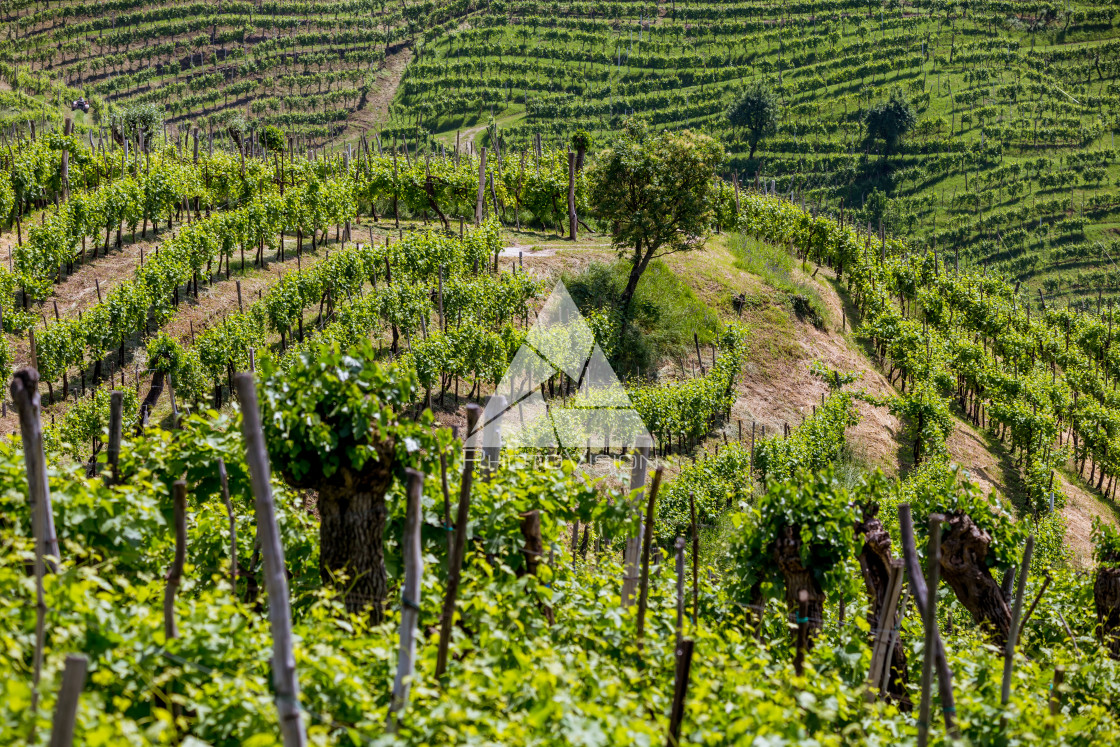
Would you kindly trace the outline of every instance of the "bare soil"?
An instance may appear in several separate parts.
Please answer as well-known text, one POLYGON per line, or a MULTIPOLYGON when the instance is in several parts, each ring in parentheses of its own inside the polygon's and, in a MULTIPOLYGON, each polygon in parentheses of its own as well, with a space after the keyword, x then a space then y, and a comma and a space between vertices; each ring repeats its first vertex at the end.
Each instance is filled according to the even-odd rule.
POLYGON ((388 119, 389 106, 395 96, 406 69, 413 56, 412 50, 406 47, 387 55, 379 72, 380 77, 376 89, 366 97, 364 105, 349 116, 346 128, 337 140, 344 141, 354 139, 372 130, 376 129, 388 119))

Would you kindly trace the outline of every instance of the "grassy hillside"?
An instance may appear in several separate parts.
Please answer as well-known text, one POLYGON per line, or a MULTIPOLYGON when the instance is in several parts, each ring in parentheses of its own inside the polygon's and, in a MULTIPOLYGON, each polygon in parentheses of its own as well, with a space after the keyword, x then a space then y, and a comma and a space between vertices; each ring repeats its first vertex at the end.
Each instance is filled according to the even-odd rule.
POLYGON ((164 108, 172 124, 205 128, 238 115, 279 126, 290 134, 317 141, 343 133, 349 118, 358 116, 382 85, 380 66, 411 36, 418 17, 431 9, 425 4, 376 4, 364 2, 281 2, 159 3, 134 0, 106 3, 64 1, 52 3, 6 2, 0 20, 0 33, 5 39, 2 61, 26 65, 104 99, 108 106, 123 103, 152 103, 164 108))
MULTIPOLYGON (((1053 298, 1087 299, 1120 291, 1118 221, 1120 165, 1115 150, 1120 34, 1116 28, 1118 3, 896 2, 617 2, 608 4, 462 1, 389 4, 364 1, 175 3, 170 5, 134 0, 101 4, 66 1, 7 3, 0 21, 4 62, 103 99, 101 110, 129 102, 163 106, 173 127, 215 129, 241 117, 278 126, 299 141, 317 146, 371 132, 446 147, 499 135, 509 147, 529 148, 537 136, 564 143, 578 127, 590 130, 599 145, 634 111, 649 117, 657 127, 705 129, 727 143, 727 174, 805 196, 807 204, 894 232, 972 265, 983 264, 1053 298), (777 126, 751 159, 744 133, 730 127, 725 112, 743 86, 761 80, 781 103, 777 126), (864 113, 897 87, 916 107, 919 122, 890 157, 865 139, 864 113)), ((4 101, 8 114, 28 109, 4 101)), ((7 86, 28 93, 28 82, 7 86)))
POLYGON ((857 211, 856 220, 877 225, 961 257, 961 264, 983 263, 1055 298, 1115 292, 1120 275, 1114 262, 1119 170, 1114 145, 1119 39, 1115 3, 1069 4, 984 2, 862 3, 862 2, 581 3, 495 2, 424 33, 421 59, 411 66, 397 96, 398 114, 421 131, 448 132, 498 119, 506 142, 525 147, 536 134, 564 140, 579 126, 603 136, 635 111, 662 127, 703 129, 725 140, 730 155, 726 170, 786 192, 795 191, 830 213, 857 211), (778 126, 750 159, 743 134, 730 128, 725 112, 742 85, 763 79, 781 100, 778 126), (885 158, 881 144, 865 142, 864 113, 897 86, 916 107, 920 120, 896 154, 885 158))

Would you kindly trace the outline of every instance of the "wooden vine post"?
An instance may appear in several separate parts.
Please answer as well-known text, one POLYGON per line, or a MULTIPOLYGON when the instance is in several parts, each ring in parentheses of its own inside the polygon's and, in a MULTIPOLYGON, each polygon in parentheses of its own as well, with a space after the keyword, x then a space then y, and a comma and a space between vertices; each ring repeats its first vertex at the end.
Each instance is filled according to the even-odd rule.
POLYGON ((484 216, 484 210, 486 175, 487 147, 482 147, 480 152, 479 173, 476 207, 475 218, 475 225, 480 226, 484 216))
POLYGON ((799 589, 798 594, 797 640, 794 663, 795 673, 799 676, 803 675, 805 654, 808 647, 809 613, 809 594, 807 589, 799 589))
POLYGON ((669 728, 665 747, 678 747, 680 740, 681 725, 683 720, 685 699, 689 682, 694 643, 691 639, 682 639, 676 650, 675 676, 673 697, 669 728))
POLYGON ((1057 666, 1054 671, 1053 682, 1051 689, 1049 701, 1049 711, 1052 716, 1056 716, 1061 713, 1061 702, 1060 689, 1064 683, 1065 669, 1061 666, 1057 666))
MULTIPOLYGON (((62 193, 63 200, 68 200, 70 191, 69 168, 69 148, 63 148, 61 155, 60 182, 62 193)), ((70 136, 72 132, 73 122, 69 116, 64 119, 64 136, 70 136)))
POLYGON ((575 162, 576 154, 569 150, 568 155, 568 193, 567 197, 568 205, 569 233, 569 240, 573 242, 577 241, 577 224, 578 220, 576 211, 575 192, 575 177, 576 173, 575 162))
POLYGON ((1011 689, 1011 678, 1013 670, 1015 646, 1018 640, 1026 583, 1035 540, 1033 532, 1027 539, 1022 560, 1018 574, 1016 592, 1011 622, 1011 630, 1006 642, 1001 694, 1001 705, 1005 707, 1009 704, 1011 689))
POLYGON ((236 595, 238 572, 237 543, 236 518, 230 497, 228 482, 228 476, 224 458, 218 457, 218 470, 223 501, 226 509, 229 523, 230 557, 230 579, 231 587, 236 595))
POLYGON ((423 561, 421 538, 423 474, 413 469, 408 469, 407 500, 404 541, 404 580, 402 590, 400 640, 397 670, 393 686, 388 725, 389 731, 396 731, 397 714, 407 706, 411 682, 415 672, 416 632, 420 609, 419 603, 423 561))
POLYGON ((698 578, 699 556, 699 541, 697 519, 697 515, 694 492, 690 490, 689 495, 691 526, 692 554, 692 623, 694 627, 697 623, 698 617, 698 578))
POLYGON ((299 700, 299 688, 293 649, 291 616, 284 553, 276 520, 270 481, 270 468, 262 430, 254 377, 247 373, 237 373, 235 381, 242 412, 242 428, 255 505, 258 534, 264 559, 264 574, 269 603, 269 614, 273 646, 272 667, 280 729, 285 747, 305 747, 306 739, 299 700))
POLYGON ((648 602, 650 558, 652 547, 656 500, 663 472, 663 467, 659 466, 655 471, 646 510, 645 525, 643 529, 642 560, 640 583, 639 602, 637 614, 636 642, 640 651, 643 646, 645 619, 648 602))
POLYGON ((53 717, 49 747, 72 747, 77 711, 81 692, 84 686, 88 663, 87 657, 82 654, 71 654, 66 657, 62 683, 58 696, 53 717))
MULTIPOLYGON (((466 448, 464 455, 464 466, 454 533, 455 537, 449 560, 448 583, 441 615, 440 635, 435 676, 441 678, 446 670, 448 651, 462 564, 465 553, 466 534, 475 457, 475 448, 466 448)), ((475 402, 467 405, 467 433, 468 441, 474 431, 482 410, 475 402)))
POLYGON ((677 537, 675 543, 676 600, 676 641, 678 648, 683 635, 683 628, 685 601, 685 550, 686 542, 683 537, 677 537))
POLYGON ((43 590, 43 577, 46 569, 57 570, 54 558, 59 558, 58 544, 54 529, 42 439, 40 416, 40 398, 37 390, 38 372, 33 368, 21 368, 14 373, 10 388, 10 392, 18 413, 25 460, 33 534, 35 542, 34 573, 36 588, 36 621, 31 700, 30 707, 32 723, 30 741, 34 742, 36 715, 38 710, 39 692, 45 643, 46 606, 43 590))
MULTIPOLYGON (((893 650, 892 637, 894 623, 903 584, 904 576, 903 562, 899 559, 892 559, 889 570, 886 599, 879 617, 878 631, 876 631, 868 680, 869 689, 866 694, 869 700, 874 697, 870 687, 878 687, 884 680, 884 668, 889 678, 891 655, 893 650)), ((885 694, 885 686, 879 690, 885 694)))
POLYGON ((112 483, 116 485, 119 481, 119 460, 121 445, 123 413, 123 392, 115 390, 110 393, 110 404, 109 433, 107 449, 107 461, 110 472, 112 483))
MULTIPOLYGON (((639 527, 635 536, 626 539, 624 553, 624 571, 621 598, 622 607, 627 608, 632 604, 634 594, 637 584, 639 570, 638 566, 641 553, 642 524, 639 520, 639 527)), ((636 449, 634 453, 634 459, 631 471, 630 488, 631 492, 639 491, 635 504, 640 514, 640 507, 641 491, 645 485, 650 447, 644 446, 636 449)))
POLYGON ((928 591, 928 598, 923 612, 924 632, 924 659, 922 672, 920 709, 918 723, 918 746, 923 747, 928 744, 931 700, 932 677, 934 665, 934 641, 938 636, 936 610, 937 592, 940 578, 941 548, 941 526, 946 518, 939 514, 929 516, 928 591))
POLYGON ((178 638, 178 632, 174 614, 174 606, 185 563, 186 551, 186 483, 180 479, 174 483, 172 492, 175 540, 175 549, 173 561, 167 573, 163 607, 164 619, 164 635, 166 640, 178 638))
MULTIPOLYGON (((910 504, 904 503, 899 505, 898 512, 904 559, 911 592, 919 612, 924 620, 931 590, 927 589, 925 578, 922 575, 914 537, 910 504)), ((932 651, 937 672, 943 717, 947 733, 954 738, 960 737, 955 722, 955 700, 952 687, 952 674, 949 668, 940 636, 935 628, 933 632, 933 640, 932 651)))
POLYGON ((37 389, 39 375, 35 368, 24 368, 15 371, 10 387, 10 392, 18 413, 20 422, 21 439, 25 456, 33 530, 36 539, 37 556, 44 559, 45 566, 53 572, 56 568, 54 559, 60 559, 59 547, 55 531, 47 476, 40 416, 40 397, 37 389))

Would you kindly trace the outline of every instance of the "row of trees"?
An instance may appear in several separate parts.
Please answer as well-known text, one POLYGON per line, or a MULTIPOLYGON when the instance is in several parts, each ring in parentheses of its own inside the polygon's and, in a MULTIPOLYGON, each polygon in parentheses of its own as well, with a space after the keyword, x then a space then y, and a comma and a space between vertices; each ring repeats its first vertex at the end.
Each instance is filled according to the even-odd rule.
MULTIPOLYGON (((763 81, 754 81, 743 89, 726 112, 726 118, 733 131, 745 134, 749 149, 748 159, 753 159, 759 144, 763 139, 776 131, 781 110, 781 102, 772 89, 763 81)), ((917 123, 917 113, 900 88, 891 91, 887 99, 869 107, 864 117, 867 140, 870 144, 881 140, 884 144, 884 157, 889 157, 901 140, 917 123)))

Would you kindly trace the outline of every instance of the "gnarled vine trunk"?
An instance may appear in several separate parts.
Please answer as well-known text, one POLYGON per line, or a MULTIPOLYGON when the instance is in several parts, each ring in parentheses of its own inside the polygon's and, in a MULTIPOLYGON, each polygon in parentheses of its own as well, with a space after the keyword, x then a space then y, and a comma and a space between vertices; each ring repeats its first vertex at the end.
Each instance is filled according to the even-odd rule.
POLYGON ((824 595, 823 590, 811 571, 802 564, 800 556, 800 532, 795 527, 786 527, 774 541, 772 547, 774 559, 783 577, 785 590, 785 601, 789 609, 799 615, 799 592, 803 589, 808 592, 807 624, 810 644, 822 627, 824 595))
POLYGON ((1093 590, 1097 621, 1097 637, 1107 649, 1111 658, 1120 659, 1120 567, 1112 567, 1100 566, 1097 571, 1093 590))
POLYGON ((992 577, 986 562, 987 553, 992 540, 990 535, 975 524, 967 514, 955 513, 948 517, 949 529, 941 538, 941 577, 953 590, 958 599, 994 643, 1001 647, 1005 646, 1010 630, 1010 612, 999 585, 992 577))
POLYGON ((164 388, 165 373, 161 370, 156 370, 153 374, 150 388, 143 401, 141 406, 145 406, 149 412, 154 408, 160 397, 164 388))
POLYGON ((353 613, 367 611, 372 622, 380 623, 387 592, 387 582, 384 559, 383 536, 387 514, 385 495, 392 481, 392 441, 376 445, 381 458, 368 460, 360 473, 342 468, 332 481, 318 486, 318 509, 320 517, 320 572, 323 583, 344 588, 347 611, 353 613))
MULTIPOLYGON (((869 601, 869 606, 867 618, 871 630, 876 631, 883 625, 892 625, 893 621, 881 621, 883 609, 887 602, 892 557, 890 536, 878 518, 878 504, 864 508, 862 521, 857 525, 857 530, 864 535, 865 541, 858 557, 869 601)), ((887 693, 903 710, 909 710, 912 706, 906 690, 908 680, 905 649, 899 634, 892 648, 887 693)))

